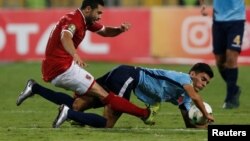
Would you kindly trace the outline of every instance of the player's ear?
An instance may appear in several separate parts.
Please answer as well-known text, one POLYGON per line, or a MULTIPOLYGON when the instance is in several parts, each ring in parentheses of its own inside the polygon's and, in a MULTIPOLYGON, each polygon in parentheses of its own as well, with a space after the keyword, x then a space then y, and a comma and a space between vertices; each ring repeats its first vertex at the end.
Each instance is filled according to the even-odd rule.
POLYGON ((196 72, 195 74, 195 71, 192 71, 189 73, 191 77, 195 76, 196 72))
POLYGON ((87 12, 90 12, 92 10, 91 6, 86 6, 86 8, 85 8, 87 12))

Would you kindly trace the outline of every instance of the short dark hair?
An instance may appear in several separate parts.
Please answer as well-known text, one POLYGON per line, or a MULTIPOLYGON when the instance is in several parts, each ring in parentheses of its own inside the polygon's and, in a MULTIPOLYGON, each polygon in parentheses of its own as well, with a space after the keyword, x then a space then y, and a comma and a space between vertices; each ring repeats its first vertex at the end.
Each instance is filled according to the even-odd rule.
POLYGON ((80 8, 81 10, 84 9, 88 6, 89 6, 93 9, 97 8, 99 4, 100 5, 104 6, 104 0, 83 0, 82 3, 81 7, 80 8))
POLYGON ((189 73, 192 71, 199 73, 205 72, 205 73, 209 75, 210 78, 213 78, 214 74, 213 71, 209 65, 205 63, 197 63, 194 65, 193 66, 190 70, 189 73))

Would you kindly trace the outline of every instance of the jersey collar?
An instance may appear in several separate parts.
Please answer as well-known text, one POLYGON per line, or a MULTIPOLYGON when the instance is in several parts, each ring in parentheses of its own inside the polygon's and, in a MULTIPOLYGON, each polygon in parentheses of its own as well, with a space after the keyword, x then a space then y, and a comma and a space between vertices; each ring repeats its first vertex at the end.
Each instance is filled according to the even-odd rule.
POLYGON ((85 17, 82 12, 81 9, 78 8, 77 10, 80 12, 83 18, 83 20, 86 26, 86 22, 85 17))

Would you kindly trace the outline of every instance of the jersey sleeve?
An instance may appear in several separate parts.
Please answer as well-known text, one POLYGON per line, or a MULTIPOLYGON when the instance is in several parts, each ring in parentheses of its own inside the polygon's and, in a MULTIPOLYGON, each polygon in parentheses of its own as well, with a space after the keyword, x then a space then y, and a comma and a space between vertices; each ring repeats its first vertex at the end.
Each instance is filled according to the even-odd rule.
POLYGON ((72 20, 75 18, 69 17, 65 17, 64 21, 63 19, 62 22, 62 31, 66 31, 70 33, 71 33, 72 36, 72 38, 75 33, 78 27, 76 26, 80 26, 76 23, 79 23, 75 20, 72 20))
POLYGON ((188 96, 187 96, 186 92, 183 100, 183 103, 180 105, 183 105, 187 111, 189 111, 191 106, 192 102, 191 98, 188 96))
POLYGON ((180 77, 179 82, 182 86, 190 84, 191 86, 193 82, 190 76, 188 75, 190 74, 185 74, 180 77))
POLYGON ((88 28, 89 31, 96 32, 104 28, 104 25, 103 25, 99 23, 96 22, 94 23, 90 26, 88 28))

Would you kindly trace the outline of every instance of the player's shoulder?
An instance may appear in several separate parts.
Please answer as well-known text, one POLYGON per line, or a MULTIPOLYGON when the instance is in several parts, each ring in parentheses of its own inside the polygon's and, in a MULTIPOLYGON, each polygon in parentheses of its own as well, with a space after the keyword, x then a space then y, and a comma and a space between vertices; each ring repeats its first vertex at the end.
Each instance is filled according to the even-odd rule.
POLYGON ((174 75, 184 78, 189 79, 190 77, 191 76, 187 73, 182 72, 178 71, 175 71, 169 70, 169 74, 170 72, 173 76, 174 75))
POLYGON ((193 81, 192 83, 192 79, 191 76, 187 73, 179 72, 178 76, 177 79, 178 77, 178 82, 182 85, 192 85, 193 81))

